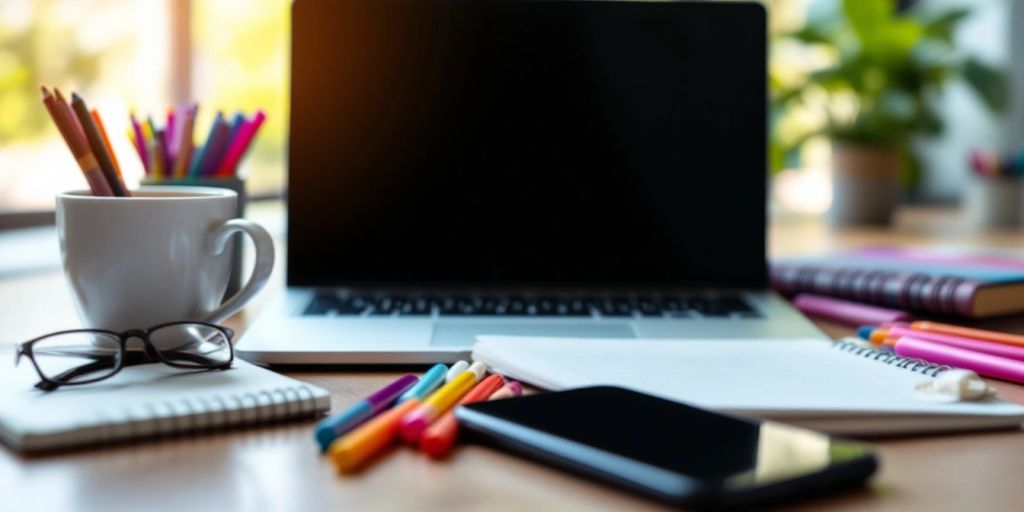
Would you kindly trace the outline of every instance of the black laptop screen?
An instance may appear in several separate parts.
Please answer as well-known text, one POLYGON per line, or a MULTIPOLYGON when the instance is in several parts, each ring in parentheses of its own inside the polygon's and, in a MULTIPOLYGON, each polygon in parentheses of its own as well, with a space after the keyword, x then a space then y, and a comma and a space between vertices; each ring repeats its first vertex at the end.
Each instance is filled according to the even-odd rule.
POLYGON ((759 5, 646 2, 482 0, 297 0, 293 9, 293 33, 289 165, 288 282, 293 285, 428 284, 673 285, 761 286, 765 283, 766 113, 765 14, 759 5))

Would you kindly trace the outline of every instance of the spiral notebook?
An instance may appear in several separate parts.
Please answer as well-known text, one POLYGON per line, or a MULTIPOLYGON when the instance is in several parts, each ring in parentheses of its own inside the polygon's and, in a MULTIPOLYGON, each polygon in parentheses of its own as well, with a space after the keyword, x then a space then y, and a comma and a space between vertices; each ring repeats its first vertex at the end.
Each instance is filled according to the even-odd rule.
POLYGON ((30 365, 22 364, 17 369, 0 372, 0 439, 17 451, 30 452, 179 433, 185 433, 258 424, 279 420, 318 415, 330 408, 330 396, 325 390, 284 376, 237 359, 230 370, 209 372, 184 372, 164 365, 154 364, 127 367, 110 379, 88 385, 64 387, 52 392, 44 392, 33 388, 38 378, 30 365))
POLYGON ((507 375, 551 391, 600 384, 616 385, 725 412, 769 418, 837 434, 854 435, 874 435, 1004 428, 1019 428, 1024 420, 1024 407, 999 400, 941 403, 915 392, 915 385, 941 372, 944 368, 847 343, 811 339, 795 340, 620 340, 479 336, 472 357, 507 375))

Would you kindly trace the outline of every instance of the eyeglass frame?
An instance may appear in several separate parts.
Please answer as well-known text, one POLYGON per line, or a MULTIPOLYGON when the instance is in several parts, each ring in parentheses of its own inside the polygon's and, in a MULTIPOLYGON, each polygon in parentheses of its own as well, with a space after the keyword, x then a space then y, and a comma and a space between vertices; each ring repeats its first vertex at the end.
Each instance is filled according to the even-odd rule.
MULTIPOLYGON (((103 329, 75 329, 59 331, 40 336, 17 345, 14 363, 16 367, 23 355, 29 359, 41 380, 34 387, 46 391, 53 391, 63 386, 89 384, 101 381, 114 376, 124 368, 128 352, 127 343, 131 338, 136 338, 143 342, 143 353, 152 360, 155 353, 157 358, 151 362, 159 362, 175 368, 195 370, 226 370, 232 366, 234 355, 233 346, 234 330, 228 327, 200 321, 177 321, 164 323, 144 329, 131 329, 121 333, 103 329), (94 333, 112 335, 120 340, 114 368, 109 374, 88 380, 72 382, 61 382, 53 380, 45 375, 36 360, 32 348, 38 342, 48 338, 75 333, 94 333), (186 365, 167 360, 161 350, 157 349, 149 337, 152 332, 169 326, 190 324, 206 326, 220 331, 227 338, 228 357, 225 362, 207 366, 186 365)), ((131 366, 138 363, 126 365, 131 366)))

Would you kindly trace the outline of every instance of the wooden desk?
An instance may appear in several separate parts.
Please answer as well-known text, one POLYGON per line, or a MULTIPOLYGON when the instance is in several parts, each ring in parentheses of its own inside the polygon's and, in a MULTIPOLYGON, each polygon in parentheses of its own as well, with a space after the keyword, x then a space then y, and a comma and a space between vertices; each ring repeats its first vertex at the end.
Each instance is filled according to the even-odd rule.
MULTIPOLYGON (((423 510, 633 510, 662 509, 659 505, 541 466, 478 447, 461 447, 447 463, 437 464, 406 449, 398 449, 356 477, 339 477, 318 453, 311 437, 311 421, 211 435, 176 438, 40 457, 22 458, 0 447, 0 510, 85 510, 98 512, 181 509, 235 511, 408 509, 423 510)), ((1018 481, 1024 467, 1024 433, 1003 432, 913 438, 875 442, 883 467, 868 489, 797 505, 797 509, 948 510, 1019 510, 1024 502, 1024 487, 1018 481)), ((968 244, 1011 248, 1024 246, 1021 232, 975 234, 960 227, 952 210, 905 210, 892 230, 856 229, 832 234, 820 221, 784 220, 774 224, 770 243, 773 254, 793 254, 872 244, 968 244)), ((61 276, 53 271, 0 280, 0 322, 5 340, 24 332, 27 336, 73 319, 61 276)), ((292 372, 288 375, 330 389, 334 410, 342 408, 394 378, 396 371, 365 370, 292 372)), ((1022 387, 1000 385, 1005 397, 1024 403, 1022 387)), ((819 324, 832 335, 848 334, 848 328, 824 323, 819 324)), ((234 325, 244 329, 244 316, 234 325)))

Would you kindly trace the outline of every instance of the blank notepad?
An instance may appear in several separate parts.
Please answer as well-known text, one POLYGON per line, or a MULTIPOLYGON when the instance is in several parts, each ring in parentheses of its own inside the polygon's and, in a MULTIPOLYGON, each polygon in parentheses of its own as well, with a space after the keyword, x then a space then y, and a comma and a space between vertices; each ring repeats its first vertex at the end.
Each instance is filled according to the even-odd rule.
POLYGON ((161 435, 256 424, 285 419, 317 415, 330 409, 329 393, 322 389, 236 359, 232 368, 224 371, 187 372, 157 363, 127 367, 110 379, 79 386, 68 386, 49 392, 34 389, 38 376, 26 360, 17 369, 0 372, 0 439, 15 449, 26 452, 161 435))
POLYGON ((555 390, 594 385, 617 385, 717 410, 781 420, 835 433, 850 434, 872 434, 1019 427, 1024 418, 1024 407, 1000 401, 941 403, 921 397, 914 389, 917 384, 933 377, 922 367, 898 367, 899 361, 878 360, 876 351, 850 350, 853 346, 813 339, 791 340, 618 340, 479 336, 472 355, 497 371, 547 389, 555 390))

